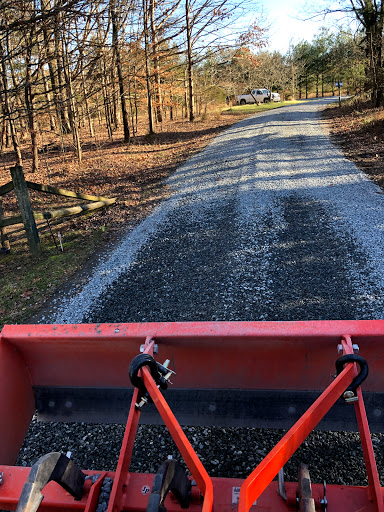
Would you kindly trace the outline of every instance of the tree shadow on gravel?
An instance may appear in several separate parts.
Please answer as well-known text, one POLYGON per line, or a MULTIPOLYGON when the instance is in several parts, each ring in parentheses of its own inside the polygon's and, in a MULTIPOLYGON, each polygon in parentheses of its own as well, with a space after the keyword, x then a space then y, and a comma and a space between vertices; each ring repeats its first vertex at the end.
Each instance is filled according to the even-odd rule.
POLYGON ((357 319, 362 317, 358 312, 359 300, 359 293, 352 284, 350 279, 351 263, 363 270, 367 265, 365 257, 347 236, 342 237, 333 231, 328 214, 319 200, 292 195, 282 201, 284 223, 274 244, 273 253, 276 266, 270 269, 271 290, 275 299, 265 312, 266 320, 310 320, 357 319))

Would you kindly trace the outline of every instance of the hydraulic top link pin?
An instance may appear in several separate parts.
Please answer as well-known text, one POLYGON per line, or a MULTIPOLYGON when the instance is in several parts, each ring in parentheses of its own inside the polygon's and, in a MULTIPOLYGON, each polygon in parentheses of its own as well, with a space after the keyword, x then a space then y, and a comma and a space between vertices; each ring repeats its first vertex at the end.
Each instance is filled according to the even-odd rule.
POLYGON ((133 386, 138 388, 142 393, 140 402, 136 404, 136 408, 141 408, 151 400, 149 395, 142 380, 138 375, 139 371, 143 366, 147 366, 153 378, 159 389, 166 390, 169 383, 172 384, 170 380, 171 376, 176 373, 168 368, 170 360, 166 360, 163 364, 158 363, 150 354, 140 354, 131 361, 129 372, 130 379, 133 386))
POLYGON ((358 399, 356 390, 368 376, 368 364, 366 360, 360 356, 356 354, 347 354, 340 357, 335 363, 337 375, 341 373, 344 368, 344 365, 348 363, 356 363, 360 366, 360 371, 354 379, 351 384, 343 394, 343 398, 346 403, 352 403, 357 401, 358 399))

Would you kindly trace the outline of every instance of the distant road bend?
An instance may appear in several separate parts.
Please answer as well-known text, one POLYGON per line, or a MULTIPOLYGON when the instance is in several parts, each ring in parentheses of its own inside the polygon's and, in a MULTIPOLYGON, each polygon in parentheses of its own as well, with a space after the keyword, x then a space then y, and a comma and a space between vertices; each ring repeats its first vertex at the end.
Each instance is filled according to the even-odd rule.
POLYGON ((164 321, 353 319, 382 318, 384 309, 384 198, 380 189, 365 177, 331 142, 323 126, 320 111, 330 99, 305 102, 260 114, 237 123, 214 140, 206 149, 179 168, 168 180, 173 195, 155 209, 152 214, 133 230, 108 258, 100 263, 81 292, 70 292, 55 304, 51 313, 43 322, 131 322, 164 321))

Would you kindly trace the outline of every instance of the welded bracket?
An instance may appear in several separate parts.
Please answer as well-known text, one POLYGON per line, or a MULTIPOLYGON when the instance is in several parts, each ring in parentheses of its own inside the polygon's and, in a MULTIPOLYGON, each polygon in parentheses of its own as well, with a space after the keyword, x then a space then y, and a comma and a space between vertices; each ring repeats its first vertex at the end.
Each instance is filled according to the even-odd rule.
POLYGON ((76 466, 72 460, 62 453, 56 452, 52 452, 40 458, 32 467, 27 480, 23 487, 16 511, 17 512, 36 512, 44 496, 41 492, 48 482, 55 481, 74 497, 77 500, 81 500, 83 493, 84 483, 86 475, 76 466))
POLYGON ((180 464, 176 461, 171 459, 166 461, 160 466, 154 479, 152 490, 147 505, 146 512, 161 512, 166 509, 163 505, 165 499, 169 491, 171 491, 180 503, 181 508, 188 508, 189 506, 191 491, 191 483, 180 464))

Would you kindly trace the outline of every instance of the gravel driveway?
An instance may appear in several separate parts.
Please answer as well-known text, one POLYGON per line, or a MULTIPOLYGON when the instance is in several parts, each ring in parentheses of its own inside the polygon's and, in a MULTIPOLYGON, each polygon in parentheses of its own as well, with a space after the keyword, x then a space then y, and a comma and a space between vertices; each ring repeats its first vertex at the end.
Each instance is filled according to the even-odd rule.
MULTIPOLYGON (((221 134, 203 151, 191 159, 167 180, 172 193, 145 221, 132 231, 108 259, 100 262, 91 278, 80 293, 70 292, 54 304, 52 315, 41 319, 44 323, 241 320, 371 319, 383 318, 384 197, 381 190, 362 174, 330 141, 321 122, 319 111, 329 100, 315 100, 264 113, 240 122, 221 134)), ((211 475, 245 477, 268 449, 281 436, 281 432, 266 435, 254 429, 220 429, 188 427, 187 432, 211 475), (226 446, 229 451, 224 458, 217 455, 215 445, 226 446), (250 442, 256 447, 254 454, 247 453, 250 442)), ((44 425, 45 435, 36 434, 39 427, 34 423, 19 462, 27 465, 46 449, 70 449, 83 467, 113 467, 123 428, 81 425, 75 439, 70 438, 71 426, 44 425), (86 441, 93 437, 93 444, 102 436, 105 449, 86 454, 86 441), (50 439, 33 444, 34 436, 50 439)), ((346 437, 333 433, 326 438, 318 432, 312 435, 288 467, 288 477, 295 479, 298 460, 311 459, 311 473, 315 481, 326 479, 335 483, 365 483, 365 477, 357 435, 350 434, 346 437), (337 454, 328 460, 330 449, 337 454)), ((141 427, 133 469, 154 471, 168 453, 177 454, 162 427, 141 427), (145 448, 145 461, 138 454, 145 448)), ((384 436, 374 435, 379 466, 383 468, 382 448, 384 436)))
POLYGON ((202 152, 190 160, 167 180, 173 194, 127 237, 108 260, 101 263, 81 293, 71 294, 58 304, 56 314, 44 320, 63 323, 82 322, 120 322, 210 320, 281 320, 382 318, 384 309, 383 290, 384 202, 381 190, 366 178, 330 141, 319 119, 319 108, 327 102, 319 100, 267 112, 238 123, 219 136, 202 152))

